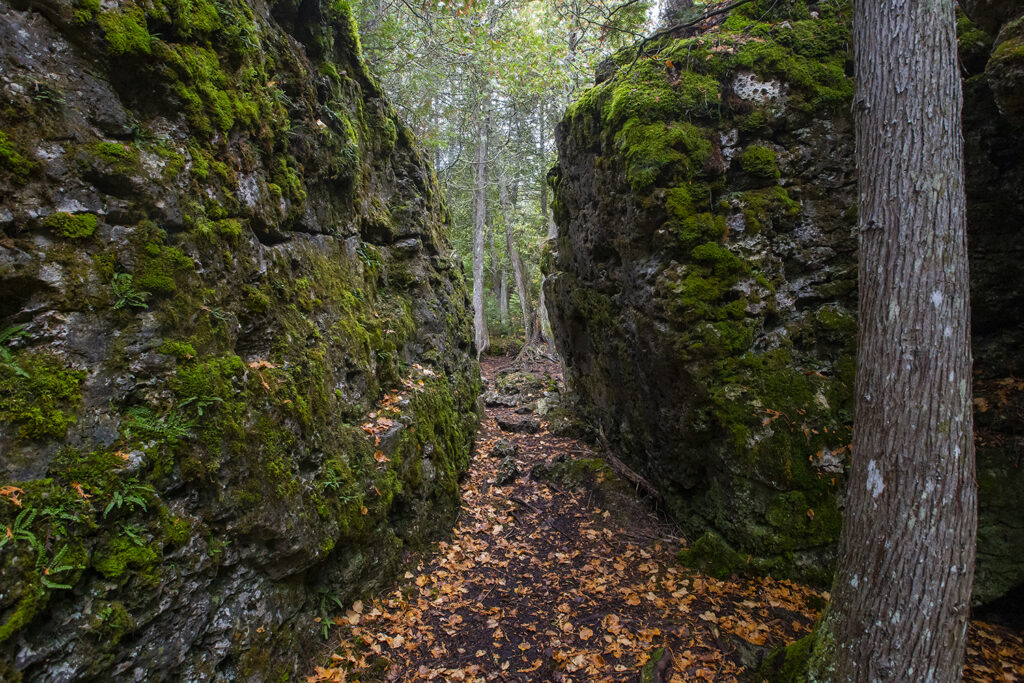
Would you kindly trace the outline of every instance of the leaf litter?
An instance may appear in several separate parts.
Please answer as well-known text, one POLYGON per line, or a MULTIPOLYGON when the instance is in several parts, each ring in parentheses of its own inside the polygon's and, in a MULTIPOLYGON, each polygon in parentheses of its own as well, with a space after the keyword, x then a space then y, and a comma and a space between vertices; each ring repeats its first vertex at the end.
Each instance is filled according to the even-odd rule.
MULTIPOLYGON (((518 444, 517 465, 525 474, 534 465, 552 463, 560 455, 596 457, 592 448, 577 440, 549 433, 547 421, 538 434, 503 433, 495 418, 514 415, 513 407, 487 408, 478 436, 473 463, 463 483, 461 515, 451 538, 440 543, 401 579, 396 589, 367 601, 357 601, 333 620, 335 645, 306 682, 365 683, 380 681, 557 681, 562 683, 634 681, 653 657, 668 653, 668 667, 655 666, 656 680, 672 683, 706 680, 735 681, 748 677, 762 654, 809 634, 829 593, 789 581, 756 576, 719 580, 681 566, 675 559, 685 542, 637 496, 627 511, 603 509, 590 487, 570 487, 519 475, 507 486, 494 485, 501 461, 487 456, 500 437, 518 444)), ((1003 626, 971 621, 964 681, 1024 681, 1024 641, 1019 633, 1003 626)), ((370 435, 386 429, 400 397, 386 397, 364 428, 370 435)), ((485 376, 493 377, 502 362, 484 360, 485 376)), ((556 365, 535 363, 551 376, 557 373, 556 365)))

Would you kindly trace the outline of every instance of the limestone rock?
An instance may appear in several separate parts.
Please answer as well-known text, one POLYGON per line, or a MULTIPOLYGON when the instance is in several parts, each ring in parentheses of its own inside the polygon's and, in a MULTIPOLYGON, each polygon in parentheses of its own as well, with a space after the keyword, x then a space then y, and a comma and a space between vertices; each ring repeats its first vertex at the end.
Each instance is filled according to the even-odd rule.
POLYGON ((537 434, 540 430, 540 421, 536 418, 516 416, 500 416, 495 419, 499 427, 502 431, 514 433, 537 434))
POLYGON ((11 491, 23 508, 0 497, 0 525, 24 529, 0 554, 0 656, 27 680, 271 680, 300 679, 321 636, 321 609, 383 585, 398 568, 404 548, 419 547, 449 527, 459 508, 457 477, 468 465, 480 376, 471 353, 462 269, 452 267, 448 219, 432 170, 362 62, 347 3, 303 2, 102 3, 0 1, 0 318, 0 490, 11 491), (377 402, 398 392, 405 394, 383 410, 377 402))
POLYGON ((499 439, 492 448, 490 452, 491 457, 504 459, 513 458, 518 455, 519 451, 518 445, 505 439, 499 439))
MULTIPOLYGON (((704 35, 653 41, 657 57, 633 63, 627 51, 615 58, 629 68, 606 74, 569 109, 558 130, 559 163, 550 176, 558 231, 544 289, 572 400, 585 420, 604 433, 618 456, 663 490, 666 507, 690 540, 714 538, 694 545, 690 560, 707 549, 711 565, 742 556, 744 569, 828 584, 841 522, 841 499, 850 444, 856 320, 856 207, 847 6, 751 3, 738 8, 704 35)), ((974 336, 978 394, 999 377, 1021 376, 1024 299, 1018 265, 1022 258, 1024 139, 1002 114, 999 81, 983 74, 967 80, 965 118, 974 336)), ((979 414, 979 480, 982 500, 976 598, 988 601, 1024 579, 1024 558, 1009 557, 1021 545, 1022 507, 1010 502, 1010 491, 1024 486, 1010 443, 1024 425, 1007 409, 979 414)))

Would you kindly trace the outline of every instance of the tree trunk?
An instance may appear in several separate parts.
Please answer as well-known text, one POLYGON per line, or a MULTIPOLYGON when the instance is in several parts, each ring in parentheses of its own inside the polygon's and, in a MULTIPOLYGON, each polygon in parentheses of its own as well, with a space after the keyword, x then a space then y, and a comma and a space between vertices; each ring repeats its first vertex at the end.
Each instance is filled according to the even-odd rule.
POLYGON ((478 120, 476 160, 474 191, 473 275, 474 339, 478 358, 488 349, 489 343, 484 304, 484 253, 487 217, 486 197, 488 172, 487 163, 487 151, 489 127, 489 117, 486 98, 478 120))
POLYGON ((502 267, 500 275, 500 284, 498 305, 499 309, 499 319, 503 324, 507 323, 509 316, 509 298, 508 275, 507 269, 502 267))
POLYGON ((512 209, 508 194, 507 185, 503 172, 499 179, 499 200, 502 211, 502 222, 504 226, 506 241, 507 252, 511 262, 518 296, 520 300, 524 329, 524 345, 530 345, 534 340, 532 303, 530 299, 530 290, 525 266, 514 242, 514 227, 511 219, 512 209))
POLYGON ((540 208, 543 221, 547 225, 549 218, 549 212, 548 189, 546 159, 546 142, 547 138, 546 111, 544 99, 542 97, 539 104, 538 147, 538 151, 539 165, 541 169, 540 208))
POLYGON ((505 281, 505 268, 499 261, 495 243, 494 216, 488 222, 488 247, 491 264, 492 290, 497 301, 499 321, 503 326, 508 320, 508 306, 506 294, 507 288, 505 281))
POLYGON ((960 87, 953 2, 855 1, 854 40, 857 73, 855 111, 859 184, 859 322, 852 465, 831 606, 820 624, 809 669, 813 679, 837 681, 960 681, 972 584, 977 516, 971 400, 971 366, 960 87))

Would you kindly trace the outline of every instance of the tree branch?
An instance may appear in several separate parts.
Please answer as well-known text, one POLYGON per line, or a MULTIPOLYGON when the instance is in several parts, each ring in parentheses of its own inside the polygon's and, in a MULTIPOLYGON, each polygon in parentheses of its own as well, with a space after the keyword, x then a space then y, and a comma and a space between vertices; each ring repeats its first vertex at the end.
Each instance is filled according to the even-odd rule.
POLYGON ((635 57, 626 70, 627 74, 633 67, 643 53, 646 45, 656 39, 686 28, 691 28, 700 24, 712 17, 726 13, 740 6, 750 2, 753 0, 737 0, 733 2, 706 13, 696 19, 681 23, 659 30, 644 38, 639 45, 635 57))

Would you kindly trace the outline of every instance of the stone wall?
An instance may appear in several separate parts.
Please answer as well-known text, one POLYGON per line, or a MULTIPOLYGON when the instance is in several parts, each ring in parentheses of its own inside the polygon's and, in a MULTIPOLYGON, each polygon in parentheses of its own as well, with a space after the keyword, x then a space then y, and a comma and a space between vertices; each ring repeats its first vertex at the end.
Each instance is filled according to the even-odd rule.
POLYGON ((290 680, 309 668, 332 612, 392 577, 406 553, 449 529, 459 505, 457 479, 468 463, 479 385, 461 270, 447 242, 448 218, 436 181, 414 140, 361 62, 358 36, 346 1, 265 2, 44 0, 0 2, 0 524, 10 531, 0 551, 0 678, 29 680, 290 680))

